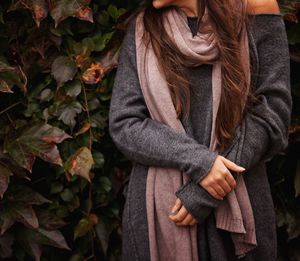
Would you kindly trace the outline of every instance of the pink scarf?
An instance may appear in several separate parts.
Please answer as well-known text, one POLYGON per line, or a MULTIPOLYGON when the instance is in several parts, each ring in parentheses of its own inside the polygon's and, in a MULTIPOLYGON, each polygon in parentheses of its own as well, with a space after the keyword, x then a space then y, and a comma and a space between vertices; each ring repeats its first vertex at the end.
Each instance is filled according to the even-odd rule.
MULTIPOLYGON (((198 261, 197 238, 197 225, 191 226, 178 226, 168 218, 176 199, 175 193, 178 188, 188 181, 189 177, 178 169, 149 166, 146 189, 146 204, 151 261, 164 261, 168 260, 179 261, 198 261)), ((202 20, 202 29, 193 38, 187 23, 186 16, 183 12, 175 9, 169 9, 164 15, 164 25, 167 32, 182 53, 191 58, 189 66, 197 66, 207 63, 213 64, 212 80, 213 108, 212 127, 210 149, 215 150, 216 143, 215 130, 215 123, 221 92, 221 67, 218 61, 218 49, 215 43, 215 35, 209 31, 211 22, 206 11, 202 20)), ((160 72, 157 59, 150 43, 147 49, 143 43, 142 38, 144 30, 142 12, 138 16, 136 22, 136 44, 138 76, 143 94, 152 119, 167 125, 179 132, 185 132, 181 121, 176 117, 176 113, 165 78, 160 72)), ((242 174, 236 179, 237 187, 229 193, 215 210, 216 224, 217 228, 230 231, 235 247, 235 253, 239 258, 257 246, 256 240, 254 218, 246 186, 242 174)), ((244 32, 241 48, 245 67, 249 73, 249 51, 247 33, 244 32)), ((250 76, 248 72, 248 86, 250 83, 250 76)))

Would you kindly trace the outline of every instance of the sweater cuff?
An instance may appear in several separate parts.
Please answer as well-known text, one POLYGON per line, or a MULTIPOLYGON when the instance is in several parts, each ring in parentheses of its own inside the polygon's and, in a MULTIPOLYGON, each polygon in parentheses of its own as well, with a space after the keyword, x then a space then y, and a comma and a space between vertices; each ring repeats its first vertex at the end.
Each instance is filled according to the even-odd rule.
MULTIPOLYGON (((194 183, 198 185, 201 181, 204 178, 208 175, 210 171, 213 166, 216 159, 219 154, 215 151, 207 150, 207 152, 203 153, 202 151, 201 156, 201 168, 200 170, 196 168, 194 169, 197 169, 190 173, 189 172, 189 176, 194 183)), ((199 163, 199 158, 198 161, 199 163)))
POLYGON ((202 187, 191 180, 190 180, 182 186, 174 194, 180 199, 182 203, 191 215, 201 224, 215 207, 216 208, 223 200, 218 200, 213 197, 202 187))

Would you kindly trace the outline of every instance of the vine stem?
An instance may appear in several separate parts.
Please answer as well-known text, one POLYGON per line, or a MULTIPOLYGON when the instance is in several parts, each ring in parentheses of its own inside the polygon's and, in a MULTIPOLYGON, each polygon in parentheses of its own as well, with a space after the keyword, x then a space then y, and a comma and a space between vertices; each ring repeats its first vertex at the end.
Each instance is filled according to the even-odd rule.
POLYGON ((21 102, 17 102, 13 104, 1 111, 0 110, 0 115, 15 107, 20 104, 21 104, 21 102))
MULTIPOLYGON (((91 123, 90 117, 88 104, 86 91, 85 86, 85 85, 80 77, 80 80, 83 87, 84 100, 85 106, 86 111, 89 125, 91 126, 91 123)), ((91 240, 92 256, 90 257, 93 257, 94 261, 98 261, 96 260, 95 251, 94 240, 92 235, 90 233, 91 240)), ((89 129, 89 137, 90 135, 89 142, 89 148, 91 152, 92 150, 93 135, 92 132, 91 127, 89 129)), ((89 187, 89 204, 91 204, 92 200, 92 182, 90 182, 89 187)), ((89 206, 88 211, 88 215, 90 215, 91 209, 93 207, 89 206)))

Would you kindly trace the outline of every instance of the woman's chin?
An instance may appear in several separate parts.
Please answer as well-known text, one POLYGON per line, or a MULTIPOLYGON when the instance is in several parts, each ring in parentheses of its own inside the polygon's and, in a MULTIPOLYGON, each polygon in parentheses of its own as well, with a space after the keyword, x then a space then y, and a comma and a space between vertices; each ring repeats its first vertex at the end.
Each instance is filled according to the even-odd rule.
POLYGON ((164 6, 162 2, 161 4, 161 1, 157 1, 155 0, 151 2, 153 3, 152 4, 155 9, 159 9, 163 7, 164 6))

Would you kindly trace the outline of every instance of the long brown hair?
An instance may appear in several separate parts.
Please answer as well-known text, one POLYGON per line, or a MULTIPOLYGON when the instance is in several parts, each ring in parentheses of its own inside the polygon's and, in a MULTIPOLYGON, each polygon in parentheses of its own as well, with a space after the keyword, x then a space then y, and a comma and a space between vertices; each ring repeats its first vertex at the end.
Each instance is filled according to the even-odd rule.
MULTIPOLYGON (((219 49, 222 72, 222 88, 219 109, 217 113, 216 124, 216 134, 218 138, 218 151, 224 151, 233 139, 236 128, 240 123, 249 107, 250 102, 254 102, 255 98, 251 93, 251 88, 247 98, 247 102, 244 111, 242 111, 242 102, 245 98, 246 78, 245 73, 241 70, 242 66, 240 51, 241 32, 244 28, 248 32, 248 19, 245 5, 245 1, 237 0, 198 0, 198 26, 200 22, 206 6, 209 15, 213 23, 213 29, 218 40, 217 45, 219 49)), ((168 8, 179 8, 174 6, 155 9, 152 5, 152 1, 148 0, 142 9, 144 11, 144 23, 147 34, 144 38, 150 40, 162 70, 166 78, 172 97, 173 102, 177 113, 177 117, 188 116, 190 105, 190 83, 187 79, 186 69, 182 61, 186 59, 168 36, 163 26, 162 16, 168 8)))

